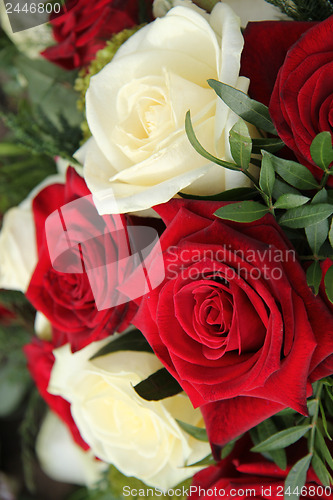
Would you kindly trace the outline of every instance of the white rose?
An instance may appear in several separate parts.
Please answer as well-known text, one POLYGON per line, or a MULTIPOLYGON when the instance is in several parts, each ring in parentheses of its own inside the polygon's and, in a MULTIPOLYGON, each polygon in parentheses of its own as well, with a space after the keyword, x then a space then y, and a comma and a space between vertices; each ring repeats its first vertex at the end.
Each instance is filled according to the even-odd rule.
POLYGON ((55 183, 64 182, 64 175, 61 174, 48 177, 37 186, 19 206, 10 209, 4 214, 3 223, 0 233, 0 288, 23 291, 21 292, 25 293, 29 284, 38 259, 36 241, 36 234, 32 206, 32 201, 37 194, 47 186, 55 183))
POLYGON ((190 109, 197 136, 205 148, 217 156, 231 160, 228 140, 229 132, 238 118, 216 95, 206 82, 210 78, 217 79, 246 92, 248 87, 248 79, 239 76, 240 60, 243 44, 239 19, 227 5, 219 3, 214 8, 207 21, 204 17, 190 8, 178 6, 170 10, 167 15, 141 29, 122 45, 111 62, 98 74, 92 77, 87 94, 87 119, 93 137, 77 152, 77 157, 84 165, 84 176, 100 214, 139 211, 167 201, 180 191, 201 195, 209 195, 234 187, 248 185, 248 179, 239 172, 230 171, 208 162, 194 150, 187 138, 184 127, 186 111, 190 109))
POLYGON ((75 422, 83 438, 97 457, 116 466, 126 476, 135 476, 151 486, 165 490, 193 475, 199 468, 184 468, 185 463, 195 463, 209 454, 209 445, 191 437, 180 428, 175 419, 179 419, 195 426, 203 422, 199 409, 194 410, 187 396, 183 393, 157 402, 143 400, 132 387, 162 367, 156 356, 151 353, 120 351, 90 360, 91 356, 111 340, 106 339, 91 344, 80 351, 72 353, 68 344, 54 350, 55 360, 48 388, 49 393, 60 395, 71 403, 71 412, 75 422))
POLYGON ((48 476, 57 481, 93 487, 102 477, 103 471, 107 469, 107 464, 97 460, 94 456, 91 450, 85 451, 75 443, 66 425, 53 412, 49 411, 46 416, 43 422, 36 441, 36 453, 42 469, 48 476))

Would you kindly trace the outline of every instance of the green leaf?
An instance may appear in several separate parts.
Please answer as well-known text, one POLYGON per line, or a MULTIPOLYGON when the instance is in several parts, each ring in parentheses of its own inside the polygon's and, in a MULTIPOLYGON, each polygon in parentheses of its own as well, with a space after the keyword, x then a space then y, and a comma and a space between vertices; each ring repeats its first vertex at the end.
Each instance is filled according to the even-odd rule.
POLYGON ((62 125, 59 121, 59 115, 63 114, 72 126, 79 126, 83 119, 82 115, 77 108, 77 103, 78 95, 73 89, 74 82, 78 72, 64 70, 44 59, 38 59, 32 60, 21 54, 16 59, 15 63, 17 68, 22 72, 28 83, 27 89, 32 103, 38 105, 52 122, 56 125, 62 125))
POLYGON ((287 194, 283 194, 279 197, 274 205, 274 208, 279 209, 289 209, 304 205, 306 203, 310 200, 310 198, 297 194, 291 194, 285 193, 287 194))
POLYGON ((240 168, 236 165, 232 163, 222 160, 214 156, 204 149, 198 140, 196 136, 192 125, 190 111, 187 111, 185 121, 185 130, 188 138, 191 144, 198 153, 209 161, 231 170, 235 170, 240 171, 240 168))
POLYGON ((276 414, 275 416, 279 417, 282 416, 286 416, 295 415, 296 413, 296 411, 294 409, 290 408, 285 408, 276 414))
POLYGON ((97 351, 90 359, 91 360, 119 351, 128 351, 149 352, 153 353, 152 349, 143 335, 139 330, 135 329, 128 332, 124 334, 117 335, 112 337, 110 342, 106 345, 97 351))
POLYGON ((321 247, 325 241, 327 237, 329 226, 328 219, 321 220, 322 221, 307 227, 305 229, 306 236, 310 247, 314 255, 318 255, 321 247))
POLYGON ((24 370, 25 366, 21 366, 20 362, 16 360, 11 360, 0 368, 0 418, 9 417, 18 407, 27 393, 30 386, 30 381, 27 372, 23 374, 18 372, 24 370))
POLYGON ((328 218, 333 212, 333 205, 327 204, 314 204, 316 205, 309 204, 311 205, 306 205, 289 210, 280 218, 279 223, 288 227, 293 228, 303 228, 322 221, 323 220, 328 218))
POLYGON ((261 452, 279 449, 284 448, 296 442, 303 436, 311 429, 311 425, 302 425, 300 426, 295 426, 295 427, 283 430, 271 436, 267 439, 258 444, 250 450, 256 452, 261 452))
POLYGON ((259 183, 260 187, 265 194, 271 199, 273 191, 275 180, 275 171, 271 160, 266 151, 262 151, 263 156, 261 165, 259 183))
POLYGON ((274 153, 280 150, 285 145, 283 141, 279 138, 253 138, 252 141, 252 153, 255 154, 260 154, 262 149, 269 152, 274 153))
POLYGON ((314 453, 311 464, 313 468, 321 483, 325 486, 330 486, 330 483, 331 477, 326 467, 322 461, 316 453, 314 453))
POLYGON ((330 164, 333 160, 332 138, 330 132, 321 132, 314 138, 311 144, 310 149, 311 156, 316 165, 320 167, 320 168, 326 172, 330 164))
POLYGON ((330 243, 332 248, 333 248, 333 221, 332 219, 331 225, 328 236, 329 238, 330 243))
POLYGON ((315 448, 317 452, 320 456, 322 460, 325 460, 330 468, 333 470, 333 459, 329 450, 327 446, 324 438, 319 429, 317 427, 315 435, 315 448))
POLYGON ((312 288, 315 295, 317 295, 319 291, 319 287, 321 282, 322 276, 322 271, 320 266, 319 261, 315 260, 317 261, 312 262, 306 272, 306 275, 308 286, 312 288))
POLYGON ((221 0, 196 0, 196 5, 197 5, 206 11, 210 13, 215 5, 221 0))
POLYGON ((292 194, 301 196, 300 192, 294 188, 277 178, 276 177, 273 192, 273 198, 277 200, 281 196, 285 194, 292 194))
MULTIPOLYGON (((267 419, 257 426, 258 436, 260 442, 262 442, 278 432, 278 429, 274 422, 272 418, 267 419)), ((287 466, 287 458, 286 451, 283 448, 279 449, 273 450, 266 452, 271 459, 277 464, 280 469, 285 470, 287 466)))
POLYGON ((179 384, 165 368, 162 368, 135 386, 134 388, 138 395, 145 399, 149 401, 157 401, 168 397, 173 396, 179 393, 183 390, 179 384))
POLYGON ((311 202, 313 204, 324 203, 329 202, 328 198, 328 194, 325 188, 322 188, 321 190, 316 193, 311 202))
POLYGON ((235 439, 226 444, 222 449, 221 454, 221 459, 223 459, 227 457, 232 451, 233 450, 236 443, 237 439, 235 439))
POLYGON ((246 121, 254 125, 260 129, 275 135, 278 135, 272 121, 267 107, 261 103, 252 99, 244 93, 228 85, 213 79, 209 79, 208 83, 229 108, 246 121))
POLYGON ((261 218, 269 212, 269 209, 257 202, 251 201, 245 201, 238 203, 233 203, 220 208, 213 214, 222 219, 238 222, 252 222, 257 220, 261 218))
POLYGON ((290 184, 298 189, 305 190, 310 190, 318 188, 318 184, 314 177, 308 169, 304 166, 300 164, 293 161, 283 159, 275 156, 268 152, 267 155, 270 155, 275 171, 279 174, 281 178, 290 184))
POLYGON ((325 291, 327 296, 331 303, 332 302, 333 304, 333 264, 327 271, 325 275, 324 281, 325 287, 325 291))
POLYGON ((243 170, 246 170, 249 166, 251 158, 252 146, 252 141, 246 123, 240 118, 232 128, 229 133, 229 140, 231 153, 233 158, 237 165, 241 166, 243 170))
POLYGON ((245 187, 241 188, 235 188, 228 190, 222 192, 215 195, 207 196, 200 196, 187 194, 182 192, 178 192, 178 195, 185 199, 207 200, 212 201, 238 201, 242 200, 253 199, 258 193, 257 189, 245 187))
POLYGON ((289 487, 290 494, 285 493, 284 498, 285 500, 289 499, 290 500, 299 500, 300 495, 293 493, 297 487, 300 493, 302 487, 305 485, 307 472, 311 462, 312 454, 308 454, 300 460, 293 466, 288 475, 285 482, 284 488, 285 492, 289 487))
POLYGON ((180 427, 191 436, 196 439, 200 441, 206 442, 210 442, 209 441, 206 430, 207 429, 203 428, 197 427, 177 419, 176 420, 177 422, 180 427))
POLYGON ((317 407, 318 401, 315 399, 309 399, 307 402, 307 407, 310 418, 311 416, 312 418, 317 410, 317 407))
POLYGON ((202 459, 194 463, 184 465, 186 466, 184 467, 203 467, 203 466, 207 467, 211 465, 216 465, 216 462, 211 453, 202 459))
POLYGON ((327 438, 331 441, 332 441, 332 438, 329 433, 328 428, 327 421, 325 413, 322 402, 320 399, 319 404, 320 412, 322 421, 322 425, 325 432, 327 438))

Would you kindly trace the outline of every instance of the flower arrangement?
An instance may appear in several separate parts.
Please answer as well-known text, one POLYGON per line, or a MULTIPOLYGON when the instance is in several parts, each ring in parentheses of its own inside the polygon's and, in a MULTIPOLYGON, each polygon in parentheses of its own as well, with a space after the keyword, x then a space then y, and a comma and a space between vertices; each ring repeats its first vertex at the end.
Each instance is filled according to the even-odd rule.
POLYGON ((43 29, 53 41, 27 54, 21 39, 42 26, 12 34, 9 24, 14 22, 8 7, 0 40, 1 115, 4 127, 0 147, 0 215, 0 333, 1 357, 0 418, 3 423, 0 486, 5 498, 94 500, 148 497, 293 499, 333 498, 333 314, 333 154, 332 81, 333 2, 212 0, 98 1, 70 0, 56 10, 55 3, 43 29), (23 475, 10 465, 6 428, 19 429, 23 475), (40 480, 40 467, 50 479, 40 480))

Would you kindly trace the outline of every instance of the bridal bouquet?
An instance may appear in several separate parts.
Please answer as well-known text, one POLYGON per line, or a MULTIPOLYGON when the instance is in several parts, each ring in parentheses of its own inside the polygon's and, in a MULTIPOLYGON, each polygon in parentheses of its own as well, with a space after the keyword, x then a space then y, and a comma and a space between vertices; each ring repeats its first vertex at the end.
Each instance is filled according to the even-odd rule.
POLYGON ((333 1, 231 0, 122 0, 70 0, 62 2, 4 4, 0 50, 1 112, 4 130, 1 144, 0 321, 1 360, 0 417, 3 423, 19 422, 24 480, 17 477, 5 459, 1 460, 0 489, 8 493, 2 498, 92 500, 150 497, 291 499, 333 498, 333 222, 333 1), (39 492, 37 464, 54 480, 75 485, 52 497, 50 486, 39 492))

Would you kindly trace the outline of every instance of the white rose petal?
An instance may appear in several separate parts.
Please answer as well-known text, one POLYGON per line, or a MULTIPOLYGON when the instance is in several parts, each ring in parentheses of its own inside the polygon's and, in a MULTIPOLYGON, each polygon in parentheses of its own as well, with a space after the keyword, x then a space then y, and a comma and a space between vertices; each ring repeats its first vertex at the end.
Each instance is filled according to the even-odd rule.
POLYGON ((194 463, 209 454, 209 445, 192 438, 180 428, 175 419, 179 419, 194 425, 202 424, 202 417, 199 410, 194 410, 187 396, 183 393, 157 402, 144 400, 132 389, 135 385, 163 366, 152 353, 120 351, 90 360, 91 356, 111 340, 107 339, 91 344, 80 351, 72 353, 68 344, 53 351, 56 360, 52 370, 48 391, 53 394, 60 395, 71 403, 71 413, 82 436, 97 457, 116 466, 123 474, 137 477, 149 485, 165 490, 193 475, 199 468, 185 468, 185 463, 194 463))
POLYGON ((190 0, 154 0, 153 5, 153 13, 154 17, 161 17, 165 16, 170 9, 176 6, 183 6, 188 7, 197 12, 207 19, 209 19, 209 14, 203 9, 199 7, 190 0))
POLYGON ((53 412, 49 411, 46 416, 43 422, 36 441, 36 453, 41 466, 43 470, 48 476, 57 481, 93 487, 102 477, 103 472, 107 469, 108 465, 96 459, 90 450, 85 451, 75 443, 66 425, 53 412))
POLYGON ((198 139, 209 152, 231 161, 228 139, 230 129, 237 120, 236 115, 218 98, 206 81, 210 78, 217 79, 238 88, 247 90, 248 80, 239 76, 240 60, 243 44, 239 19, 227 5, 218 3, 210 15, 203 15, 190 7, 180 6, 172 8, 165 17, 158 19, 140 30, 122 45, 111 62, 98 74, 92 77, 87 94, 87 119, 93 136, 76 154, 84 166, 84 177, 93 194, 96 205, 101 214, 135 212, 166 202, 180 191, 192 194, 211 195, 228 188, 230 176, 232 186, 248 186, 248 180, 242 174, 229 171, 209 162, 196 152, 189 142, 185 132, 185 115, 189 108, 198 139))
POLYGON ((36 313, 35 320, 34 329, 37 336, 41 339, 47 341, 51 341, 52 339, 52 327, 51 323, 42 312, 37 311, 36 313))

